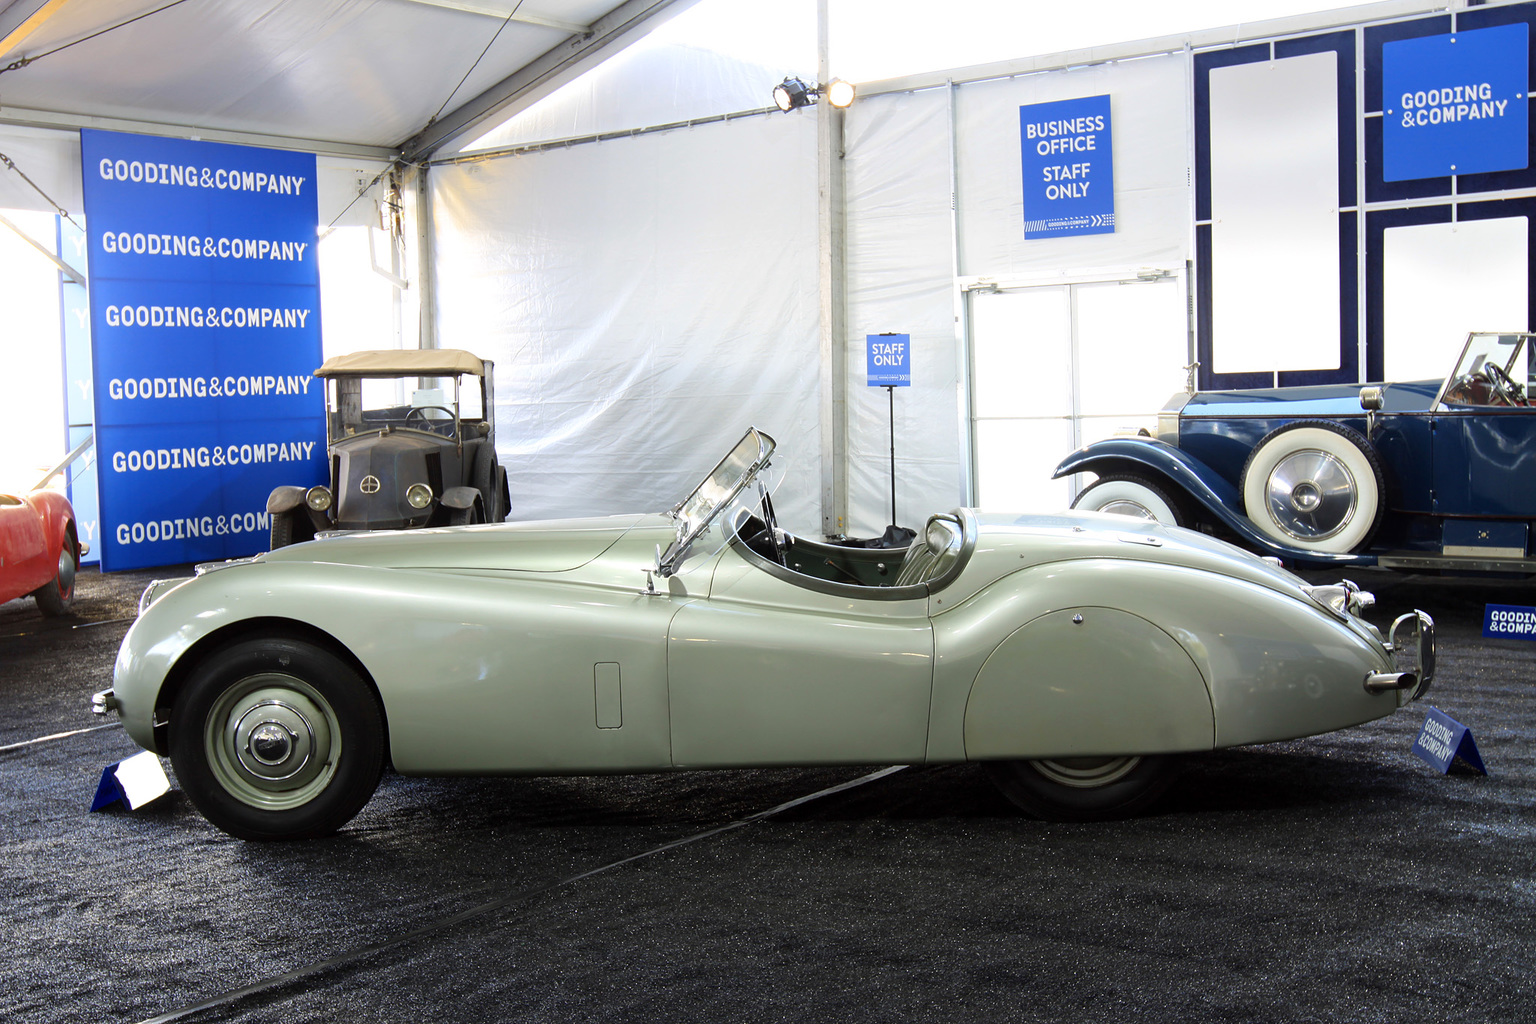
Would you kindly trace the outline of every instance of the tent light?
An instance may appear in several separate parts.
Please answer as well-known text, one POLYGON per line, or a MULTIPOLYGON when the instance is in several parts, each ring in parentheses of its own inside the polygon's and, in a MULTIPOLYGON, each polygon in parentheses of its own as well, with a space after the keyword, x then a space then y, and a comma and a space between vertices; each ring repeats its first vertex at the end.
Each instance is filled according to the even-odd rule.
POLYGON ((840 79, 833 79, 823 90, 830 104, 834 107, 840 109, 849 107, 854 102, 856 90, 853 84, 840 79))
POLYGON ((792 76, 786 78, 772 90, 774 101, 781 111, 788 112, 797 108, 807 106, 814 101, 815 92, 800 79, 792 76))

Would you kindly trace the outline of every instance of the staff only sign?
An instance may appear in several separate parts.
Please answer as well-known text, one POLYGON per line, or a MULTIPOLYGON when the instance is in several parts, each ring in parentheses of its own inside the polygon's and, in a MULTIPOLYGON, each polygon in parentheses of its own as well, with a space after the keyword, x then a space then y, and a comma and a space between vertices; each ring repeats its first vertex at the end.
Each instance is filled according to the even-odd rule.
POLYGON ((316 160, 312 154, 87 130, 81 133, 88 248, 103 569, 108 571, 250 555, 268 547, 267 495, 278 485, 322 482, 325 472, 323 392, 311 372, 322 361, 317 262, 316 160))
POLYGON ((1020 106, 1025 239, 1049 238, 1086 234, 1113 233, 1115 226, 1110 96, 1104 95, 1020 106))
POLYGON ((1528 167, 1528 106, 1529 25, 1518 23, 1452 34, 1391 42, 1383 46, 1383 181, 1395 181, 1520 169, 1528 167))

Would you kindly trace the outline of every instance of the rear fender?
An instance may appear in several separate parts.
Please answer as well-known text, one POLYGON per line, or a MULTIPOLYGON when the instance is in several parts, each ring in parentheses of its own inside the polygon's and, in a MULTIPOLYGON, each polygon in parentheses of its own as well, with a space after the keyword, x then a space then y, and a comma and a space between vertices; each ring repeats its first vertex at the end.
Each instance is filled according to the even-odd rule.
POLYGON ((1053 473, 1053 480, 1079 472, 1092 472, 1100 476, 1127 473, 1151 474, 1197 503, 1204 512, 1239 536, 1245 547, 1292 562, 1320 565, 1375 565, 1375 555, 1318 552, 1280 544, 1256 528, 1244 513, 1243 499, 1236 487, 1208 466, 1179 449, 1162 441, 1137 438, 1112 438, 1090 444, 1067 457, 1053 473))

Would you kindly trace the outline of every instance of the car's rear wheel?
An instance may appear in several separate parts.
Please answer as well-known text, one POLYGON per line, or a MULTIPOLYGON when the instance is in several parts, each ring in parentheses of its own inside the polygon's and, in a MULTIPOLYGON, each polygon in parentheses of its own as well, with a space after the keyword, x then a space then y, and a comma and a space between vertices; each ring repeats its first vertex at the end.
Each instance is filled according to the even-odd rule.
POLYGON ((1361 549, 1375 532, 1383 512, 1384 481, 1380 464, 1366 439, 1356 431, 1330 420, 1301 420, 1273 430, 1251 452, 1243 471, 1241 487, 1247 516, 1262 533, 1285 545, 1321 552, 1345 553, 1361 549))
POLYGON ((1008 800, 1031 816, 1054 821, 1094 821, 1127 817, 1142 811, 1160 797, 1177 775, 1177 761, 1165 755, 1105 756, 983 762, 990 778, 1008 800))
POLYGON ((31 593, 41 613, 50 617, 62 615, 66 612, 74 596, 75 580, 78 568, 79 550, 73 525, 67 527, 57 564, 55 577, 31 593))
POLYGON ((248 640, 218 651, 193 670, 175 703, 171 719, 170 753, 180 784, 199 811, 219 828, 240 838, 263 840, 308 838, 332 833, 352 818, 370 798, 381 775, 385 754, 383 716, 375 694, 355 669, 330 652, 306 642, 273 637, 248 640))
POLYGON ((1083 491, 1072 504, 1072 508, 1090 511, 1099 511, 1152 520, 1169 525, 1183 526, 1188 524, 1188 517, 1179 502, 1149 477, 1130 472, 1102 477, 1083 491))

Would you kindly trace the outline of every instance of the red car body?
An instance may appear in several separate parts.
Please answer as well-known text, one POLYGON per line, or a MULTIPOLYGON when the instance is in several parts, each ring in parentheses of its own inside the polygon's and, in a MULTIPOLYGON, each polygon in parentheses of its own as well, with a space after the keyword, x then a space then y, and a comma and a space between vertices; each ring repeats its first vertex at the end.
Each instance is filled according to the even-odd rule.
POLYGON ((36 490, 23 495, 0 493, 0 603, 28 594, 35 597, 44 615, 61 615, 73 595, 75 576, 82 552, 72 506, 63 494, 50 490, 36 490))

